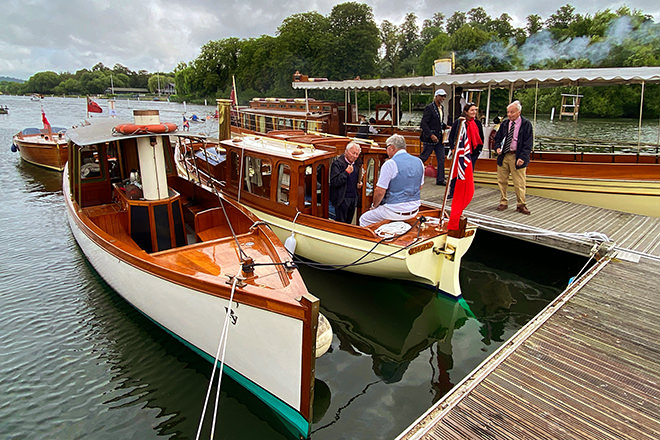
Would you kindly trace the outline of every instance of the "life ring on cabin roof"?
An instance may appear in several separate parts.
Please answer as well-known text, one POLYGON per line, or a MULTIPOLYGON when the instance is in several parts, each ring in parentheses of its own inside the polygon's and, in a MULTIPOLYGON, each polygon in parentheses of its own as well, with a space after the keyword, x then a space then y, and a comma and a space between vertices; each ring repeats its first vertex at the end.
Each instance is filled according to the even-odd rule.
POLYGON ((113 128, 113 132, 126 135, 149 134, 160 134, 173 132, 177 130, 177 125, 173 123, 162 123, 158 124, 124 124, 118 125, 113 128))

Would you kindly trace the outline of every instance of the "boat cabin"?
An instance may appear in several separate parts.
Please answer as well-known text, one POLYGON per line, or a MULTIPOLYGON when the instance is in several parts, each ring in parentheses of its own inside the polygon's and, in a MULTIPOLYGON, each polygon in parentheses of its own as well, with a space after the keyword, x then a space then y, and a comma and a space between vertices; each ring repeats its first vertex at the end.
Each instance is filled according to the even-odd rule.
MULTIPOLYGON (((219 212, 217 195, 198 189, 190 182, 178 176, 174 162, 169 134, 124 135, 113 129, 123 123, 114 118, 70 131, 69 166, 69 190, 73 201, 86 217, 111 236, 121 241, 134 250, 141 250, 151 253, 177 248, 190 244, 227 235, 229 229, 219 212)), ((241 220, 233 224, 236 234, 248 232, 251 223, 241 220)), ((140 112, 150 117, 153 110, 136 110, 136 123, 140 112)), ((228 211, 236 209, 229 205, 228 211)))
MULTIPOLYGON (((326 219, 334 217, 334 210, 329 201, 330 179, 330 168, 333 161, 344 152, 345 147, 352 139, 341 137, 327 137, 309 134, 300 131, 272 132, 273 137, 249 136, 222 141, 219 146, 209 145, 194 151, 200 171, 209 173, 216 181, 224 182, 224 191, 240 202, 267 212, 278 213, 293 217, 299 212, 326 219)), ((358 216, 372 204, 373 191, 381 165, 387 157, 385 149, 366 142, 361 144, 363 165, 360 172, 364 182, 358 216)))
POLYGON ((345 112, 346 106, 342 103, 301 98, 255 98, 249 103, 249 107, 241 107, 237 110, 232 111, 232 125, 237 128, 244 129, 248 133, 265 133, 275 130, 307 130, 342 135, 346 132, 344 122, 353 123, 353 105, 349 104, 349 114, 345 112))

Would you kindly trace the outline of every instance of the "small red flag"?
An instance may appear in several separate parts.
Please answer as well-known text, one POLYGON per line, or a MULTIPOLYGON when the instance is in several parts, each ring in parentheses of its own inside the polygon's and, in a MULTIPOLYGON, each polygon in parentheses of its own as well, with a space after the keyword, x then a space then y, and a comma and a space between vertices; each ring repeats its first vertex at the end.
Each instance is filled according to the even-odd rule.
POLYGON ((50 128, 50 124, 46 117, 45 113, 42 108, 41 114, 42 112, 42 121, 45 129, 49 130, 50 128))
POLYGON ((230 93, 231 107, 233 109, 235 109, 237 105, 236 102, 236 96, 234 88, 232 88, 230 93))
POLYGON ((101 107, 95 102, 89 98, 87 98, 87 111, 91 113, 102 113, 103 111, 101 107))

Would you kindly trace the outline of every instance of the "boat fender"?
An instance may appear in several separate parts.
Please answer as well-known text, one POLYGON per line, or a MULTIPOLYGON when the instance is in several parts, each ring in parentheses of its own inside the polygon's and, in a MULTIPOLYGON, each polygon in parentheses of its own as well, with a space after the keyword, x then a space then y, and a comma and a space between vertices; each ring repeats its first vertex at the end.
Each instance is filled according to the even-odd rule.
POLYGON ((315 357, 318 358, 327 352, 331 345, 333 337, 332 327, 329 321, 323 314, 319 313, 318 317, 318 321, 316 339, 316 344, 315 357))
POLYGON ((294 236, 294 232, 292 231, 291 235, 285 240, 284 245, 284 246, 292 256, 295 252, 296 247, 297 243, 296 240, 294 236))
POLYGON ((16 145, 12 143, 11 147, 11 151, 15 153, 16 152, 18 151, 18 147, 16 145))

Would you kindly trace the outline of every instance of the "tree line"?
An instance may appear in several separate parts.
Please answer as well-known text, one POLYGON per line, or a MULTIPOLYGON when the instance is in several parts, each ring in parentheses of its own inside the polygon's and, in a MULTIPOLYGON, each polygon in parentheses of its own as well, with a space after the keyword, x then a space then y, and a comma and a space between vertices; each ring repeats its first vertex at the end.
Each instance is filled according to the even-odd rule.
MULTIPOLYGON (((265 35, 249 39, 227 38, 208 42, 201 49, 200 56, 189 62, 182 62, 169 74, 176 86, 176 99, 194 102, 229 96, 234 76, 241 104, 256 96, 296 97, 302 92, 291 89, 292 74, 297 71, 310 76, 335 80, 432 75, 433 60, 455 53, 455 73, 542 69, 649 66, 660 66, 660 27, 650 15, 623 6, 615 11, 607 9, 591 15, 578 13, 572 5, 566 4, 545 19, 536 14, 527 15, 524 27, 514 28, 510 15, 503 13, 494 19, 480 6, 465 12, 457 11, 447 18, 441 12, 420 20, 414 13, 408 13, 400 25, 386 20, 376 24, 372 8, 363 3, 349 2, 334 6, 328 15, 312 12, 293 14, 282 21, 275 36, 265 35)), ((109 85, 108 73, 112 72, 116 87, 144 87, 154 76, 143 71, 135 73, 121 66, 110 69, 98 64, 94 68, 73 74, 37 73, 21 86, 24 92, 53 93, 102 93, 109 85)), ((639 112, 639 86, 612 86, 579 89, 584 96, 581 115, 605 117, 636 117, 639 112)), ((575 92, 569 88, 541 90, 539 94, 539 112, 546 112, 559 105, 561 93, 575 92)), ((658 85, 648 85, 645 92, 644 115, 650 117, 660 116, 660 91, 658 85)), ((315 92, 315 98, 343 100, 343 92, 315 92)), ((533 102, 533 91, 515 91, 525 106, 533 102)), ((509 92, 501 91, 494 94, 495 106, 505 106, 509 92)), ((370 95, 372 104, 389 99, 385 93, 370 95)), ((413 105, 427 101, 429 96, 412 96, 413 105)), ((6 83, 0 83, 0 90, 5 92, 6 83)))
POLYGON ((163 90, 167 84, 175 81, 173 73, 166 74, 161 72, 155 73, 150 73, 145 70, 135 72, 118 63, 111 69, 99 63, 90 69, 81 69, 74 73, 57 73, 52 71, 38 72, 22 83, 13 81, 0 81, 0 92, 7 94, 18 95, 35 93, 47 95, 96 95, 105 94, 107 89, 118 88, 146 89, 151 93, 158 93, 159 84, 163 90))

